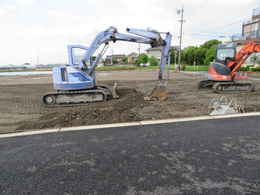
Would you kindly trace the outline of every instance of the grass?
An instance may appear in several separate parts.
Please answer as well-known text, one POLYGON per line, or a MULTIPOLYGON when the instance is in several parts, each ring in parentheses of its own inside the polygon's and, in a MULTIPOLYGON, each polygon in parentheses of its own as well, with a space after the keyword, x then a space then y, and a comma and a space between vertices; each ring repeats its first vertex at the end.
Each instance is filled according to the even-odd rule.
POLYGON ((199 66, 185 66, 185 71, 208 71, 208 67, 210 66, 201 65, 197 65, 199 66))
MULTIPOLYGON (((98 67, 97 66, 96 71, 115 71, 132 70, 156 70, 160 67, 158 66, 152 66, 142 67, 134 65, 110 65, 112 66, 108 66, 98 67)), ((23 72, 40 71, 50 71, 53 69, 49 68, 45 68, 47 69, 26 69, 22 70, 6 69, 0 69, 0 72, 23 72)), ((208 66, 192 66, 186 65, 184 71, 206 71, 208 70, 208 66)), ((174 65, 171 65, 170 68, 170 70, 174 70, 174 65)), ((167 70, 167 66, 166 64, 166 68, 167 70)))
POLYGON ((98 71, 113 71, 128 70, 136 70, 137 68, 136 66, 132 65, 110 65, 112 66, 108 66, 98 67, 95 69, 98 71))

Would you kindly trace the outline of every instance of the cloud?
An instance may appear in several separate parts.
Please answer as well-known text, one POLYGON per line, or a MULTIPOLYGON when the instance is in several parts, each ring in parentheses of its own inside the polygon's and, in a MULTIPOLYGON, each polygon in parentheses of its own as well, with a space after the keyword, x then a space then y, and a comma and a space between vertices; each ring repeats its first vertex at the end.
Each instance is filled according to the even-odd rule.
MULTIPOLYGON (((89 45, 99 31, 104 30, 110 26, 115 26, 124 34, 127 27, 141 28, 145 29, 148 27, 162 31, 170 31, 173 35, 173 44, 178 44, 179 27, 180 25, 176 10, 183 5, 185 10, 184 37, 184 46, 201 44, 205 40, 216 38, 223 34, 228 35, 241 32, 242 20, 250 19, 252 10, 258 5, 256 0, 185 0, 119 0, 80 0, 76 1, 66 0, 59 1, 47 0, 0 0, 0 23, 1 21, 0 51, 3 55, 0 59, 0 64, 17 63, 23 63, 27 61, 35 62, 38 55, 41 63, 67 62, 66 44, 78 44, 89 45)), ((112 44, 107 53, 121 53, 129 53, 132 51, 137 51, 138 45, 133 43, 128 43, 123 42, 112 44)), ((142 45, 143 52, 148 46, 142 45)))
POLYGON ((16 9, 16 7, 11 5, 7 5, 9 6, 4 6, 0 7, 0 16, 2 17, 10 15, 15 13, 16 9))

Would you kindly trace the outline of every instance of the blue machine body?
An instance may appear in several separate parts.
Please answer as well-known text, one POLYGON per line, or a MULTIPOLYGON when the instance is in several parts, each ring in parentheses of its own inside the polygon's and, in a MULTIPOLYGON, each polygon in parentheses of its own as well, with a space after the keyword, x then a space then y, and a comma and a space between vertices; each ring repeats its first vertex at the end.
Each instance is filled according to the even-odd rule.
POLYGON ((84 89, 93 88, 94 86, 94 81, 93 77, 90 76, 84 72, 77 69, 73 67, 61 66, 57 67, 54 67, 53 70, 53 84, 55 89, 58 90, 80 90, 84 89))
POLYGON ((62 66, 54 67, 53 70, 53 81, 54 89, 59 90, 67 91, 68 90, 80 90, 94 88, 95 84, 95 79, 94 75, 90 76, 86 71, 83 71, 79 68, 80 62, 84 56, 84 54, 88 51, 88 47, 87 47, 80 45, 68 45, 68 57, 69 65, 67 66, 62 66), (77 55, 77 54, 80 50, 81 55, 77 55))

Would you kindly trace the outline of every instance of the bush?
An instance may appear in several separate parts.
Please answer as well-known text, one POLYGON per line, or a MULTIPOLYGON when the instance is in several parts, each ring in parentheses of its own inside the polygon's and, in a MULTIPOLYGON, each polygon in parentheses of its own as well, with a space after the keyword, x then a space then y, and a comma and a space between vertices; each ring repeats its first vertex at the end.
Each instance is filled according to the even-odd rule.
POLYGON ((250 71, 256 72, 260 71, 260 67, 252 67, 251 66, 250 71))
POLYGON ((152 66, 158 66, 159 62, 158 61, 155 57, 151 56, 149 59, 149 65, 152 66))
POLYGON ((138 65, 143 64, 147 64, 148 62, 148 56, 146 54, 142 54, 139 56, 138 57, 136 61, 137 66, 138 65))
POLYGON ((128 64, 128 58, 126 57, 124 57, 122 61, 124 62, 122 63, 128 64))
POLYGON ((244 66, 240 68, 240 71, 249 71, 250 66, 249 68, 249 66, 244 66))

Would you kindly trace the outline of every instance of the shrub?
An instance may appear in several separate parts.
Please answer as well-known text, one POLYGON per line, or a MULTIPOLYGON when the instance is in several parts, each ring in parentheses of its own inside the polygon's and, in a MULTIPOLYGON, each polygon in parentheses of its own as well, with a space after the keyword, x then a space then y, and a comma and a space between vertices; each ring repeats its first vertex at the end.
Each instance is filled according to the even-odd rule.
POLYGON ((146 54, 142 54, 139 56, 138 57, 136 61, 137 66, 138 65, 143 64, 147 64, 148 62, 148 56, 146 54))
POLYGON ((254 67, 250 68, 250 71, 256 72, 260 71, 260 67, 254 67))
POLYGON ((249 71, 249 66, 244 66, 240 68, 240 71, 249 71))
POLYGON ((149 59, 149 65, 152 66, 158 66, 159 62, 158 61, 155 57, 151 56, 149 59))

